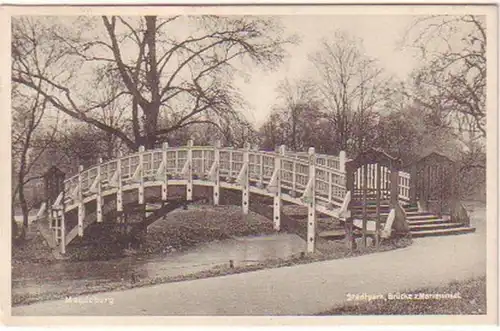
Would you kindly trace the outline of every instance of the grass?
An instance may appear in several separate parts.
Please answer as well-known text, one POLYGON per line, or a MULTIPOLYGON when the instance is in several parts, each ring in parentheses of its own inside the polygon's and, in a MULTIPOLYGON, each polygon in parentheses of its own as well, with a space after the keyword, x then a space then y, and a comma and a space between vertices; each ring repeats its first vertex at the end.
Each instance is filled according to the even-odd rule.
MULTIPOLYGON (((471 279, 464 281, 450 283, 445 286, 404 291, 398 293, 428 294, 427 298, 417 299, 412 300, 406 299, 393 299, 399 297, 386 295, 381 299, 377 299, 369 301, 355 300, 351 301, 352 303, 335 307, 328 311, 321 313, 317 315, 479 315, 486 314, 486 277, 478 277, 480 278, 471 279), (447 294, 452 296, 438 298, 439 294, 447 294)), ((398 298, 405 298, 401 296, 398 298)))
POLYGON ((53 255, 51 250, 45 240, 41 236, 30 233, 29 237, 24 241, 20 241, 12 246, 12 264, 14 265, 28 263, 32 264, 41 263, 52 263, 55 259, 53 255))

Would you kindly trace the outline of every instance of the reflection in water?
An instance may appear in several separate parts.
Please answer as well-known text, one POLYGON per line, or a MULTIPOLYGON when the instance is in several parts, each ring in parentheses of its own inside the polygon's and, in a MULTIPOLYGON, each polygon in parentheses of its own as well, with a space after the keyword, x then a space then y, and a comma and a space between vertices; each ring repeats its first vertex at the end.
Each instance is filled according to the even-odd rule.
POLYGON ((218 265, 227 264, 233 259, 235 266, 249 264, 274 258, 286 258, 299 253, 305 249, 305 243, 300 237, 290 234, 277 234, 268 236, 238 238, 200 245, 187 251, 171 253, 167 255, 159 256, 138 257, 132 256, 110 261, 61 262, 48 265, 21 265, 13 267, 12 276, 12 283, 13 293, 38 293, 68 289, 84 288, 89 284, 104 283, 116 281, 135 279, 150 279, 158 277, 170 277, 188 274, 210 269, 218 265))

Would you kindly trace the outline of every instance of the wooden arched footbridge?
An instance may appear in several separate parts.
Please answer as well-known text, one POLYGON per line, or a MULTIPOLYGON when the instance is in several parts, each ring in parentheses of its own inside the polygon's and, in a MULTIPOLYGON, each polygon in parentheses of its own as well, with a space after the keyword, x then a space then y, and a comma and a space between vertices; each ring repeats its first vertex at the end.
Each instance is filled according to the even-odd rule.
POLYGON ((464 233, 473 231, 456 196, 454 180, 443 184, 442 178, 455 179, 453 162, 437 154, 432 154, 404 168, 397 161, 381 151, 371 149, 350 160, 343 151, 338 155, 316 154, 313 147, 307 152, 288 152, 283 145, 273 153, 248 147, 240 149, 217 146, 194 146, 190 140, 185 147, 170 147, 166 143, 160 149, 146 150, 141 147, 137 152, 98 164, 87 169, 80 168, 78 173, 66 179, 55 167, 46 173, 46 202, 42 204, 37 216, 39 223, 47 225, 46 236, 51 238, 49 244, 64 254, 67 246, 76 238, 84 236, 84 230, 94 222, 122 222, 128 205, 145 206, 153 201, 163 206, 145 218, 146 225, 172 210, 195 200, 204 199, 215 205, 219 204, 224 191, 230 191, 241 197, 238 201, 245 215, 256 197, 266 197, 272 204, 272 221, 277 232, 282 226, 282 204, 287 203, 307 207, 307 252, 313 252, 317 237, 329 238, 329 232, 316 234, 316 215, 320 214, 347 225, 346 231, 359 228, 365 238, 371 234, 377 238, 390 236, 394 229, 399 231, 409 230, 414 236, 464 233), (398 219, 401 229, 397 229, 398 219))

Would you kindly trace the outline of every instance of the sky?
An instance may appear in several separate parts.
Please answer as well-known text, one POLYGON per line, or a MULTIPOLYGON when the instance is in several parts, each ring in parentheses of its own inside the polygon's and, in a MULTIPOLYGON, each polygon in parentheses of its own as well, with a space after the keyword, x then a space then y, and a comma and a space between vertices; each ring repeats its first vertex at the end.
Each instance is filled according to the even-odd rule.
POLYGON ((257 126, 264 122, 276 100, 277 96, 275 89, 278 83, 285 78, 292 80, 308 74, 312 68, 307 55, 313 53, 319 49, 321 40, 330 36, 337 30, 345 31, 354 37, 362 39, 366 55, 378 60, 380 66, 390 74, 400 79, 405 79, 411 71, 418 63, 411 51, 401 49, 398 45, 406 30, 415 16, 391 15, 384 16, 378 15, 350 15, 334 16, 330 15, 316 16, 306 16, 295 15, 280 17, 287 33, 299 34, 302 43, 287 47, 289 56, 276 71, 270 73, 259 70, 249 73, 251 78, 246 82, 242 79, 237 80, 236 83, 249 105, 251 113, 246 113, 247 118, 257 126))

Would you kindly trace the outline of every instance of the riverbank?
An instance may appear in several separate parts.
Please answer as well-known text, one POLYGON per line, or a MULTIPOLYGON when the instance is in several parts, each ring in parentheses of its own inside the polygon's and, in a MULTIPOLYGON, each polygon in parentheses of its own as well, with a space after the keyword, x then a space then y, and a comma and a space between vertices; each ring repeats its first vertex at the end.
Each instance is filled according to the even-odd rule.
MULTIPOLYGON (((17 285, 13 286, 12 301, 14 306, 27 305, 41 301, 62 299, 66 297, 151 286, 156 284, 171 283, 235 274, 239 274, 266 269, 289 269, 281 268, 310 263, 329 260, 352 260, 346 258, 374 253, 372 248, 352 254, 346 251, 343 241, 317 241, 318 253, 302 255, 305 249, 305 242, 296 236, 291 239, 287 237, 283 243, 281 236, 295 236, 286 234, 267 236, 256 236, 241 238, 228 247, 224 244, 233 239, 219 241, 210 249, 203 245, 197 245, 198 249, 191 252, 188 260, 189 268, 180 270, 178 274, 161 275, 149 272, 161 263, 169 262, 162 267, 166 270, 176 269, 170 264, 176 255, 183 255, 183 252, 172 252, 160 255, 159 259, 143 261, 149 268, 147 273, 131 273, 122 271, 131 269, 130 257, 123 259, 105 261, 105 269, 102 264, 89 265, 84 262, 80 264, 72 262, 65 264, 67 269, 56 270, 53 265, 46 266, 50 273, 39 273, 44 264, 27 265, 25 270, 17 269, 17 274, 13 272, 13 280, 17 280, 17 285), (76 268, 82 272, 68 278, 68 271, 76 268), (91 276, 96 268, 106 277, 100 278, 91 276), (23 281, 35 279, 36 287, 31 288, 23 281), (284 257, 278 258, 271 258, 278 253, 284 257), (244 259, 236 256, 243 251, 244 259), (229 259, 233 259, 233 269, 229 263, 229 259), (69 286, 63 280, 71 282, 69 286), (283 247, 287 248, 283 253, 283 247), (259 254, 255 255, 256 250, 259 254)), ((407 260, 406 251, 419 251, 416 257, 435 255, 437 250, 443 250, 447 258, 441 262, 453 266, 458 247, 467 246, 467 250, 461 253, 464 257, 476 251, 469 248, 484 245, 485 221, 484 207, 479 207, 471 213, 471 222, 480 229, 477 233, 463 236, 439 238, 424 238, 416 241, 417 247, 409 247, 412 241, 402 241, 395 243, 387 242, 381 247, 381 251, 389 251, 405 247, 397 256, 403 260, 407 260), (446 254, 447 248, 455 247, 446 254)), ((378 270, 376 260, 397 252, 389 252, 381 254, 375 254, 369 264, 378 270)), ((481 252, 477 261, 481 262, 485 255, 481 252)), ((386 265, 392 270, 395 260, 386 265)), ((240 209, 235 206, 237 214, 241 216, 240 209)), ((433 260, 420 264, 432 264, 433 260)), ((360 268, 367 267, 359 264, 360 268)), ((472 257, 465 260, 474 260, 472 257)), ((330 308, 326 306, 323 310, 330 308)))
MULTIPOLYGON (((376 254, 269 269, 224 276, 139 287, 127 290, 99 293, 88 296, 72 297, 76 301, 91 297, 100 302, 108 302, 112 299, 113 304, 68 304, 65 299, 47 301, 13 307, 12 312, 14 316, 186 316, 272 316, 315 315, 329 310, 336 306, 345 305, 348 293, 395 293, 410 289, 431 288, 445 286, 451 281, 461 281, 483 277, 486 273, 486 249, 484 233, 478 232, 471 234, 458 236, 419 238, 409 247, 376 254)), ((490 288, 490 293, 494 292, 496 288, 490 288)))
MULTIPOLYGON (((53 283, 49 282, 40 274, 34 273, 38 285, 36 289, 25 287, 21 281, 12 291, 12 305, 16 306, 32 304, 41 301, 63 299, 70 296, 72 297, 111 291, 116 291, 162 284, 239 274, 267 269, 272 269, 324 261, 348 258, 380 252, 393 250, 397 247, 388 242, 382 245, 378 251, 373 247, 351 252, 346 249, 344 242, 319 242, 320 246, 329 249, 325 252, 318 251, 311 254, 304 254, 305 242, 295 235, 275 235, 271 236, 248 238, 239 238, 242 245, 251 246, 256 246, 259 240, 268 242, 274 240, 277 246, 290 245, 290 240, 280 243, 280 237, 287 236, 293 237, 296 242, 287 252, 281 252, 282 258, 267 258, 262 260, 248 259, 244 260, 240 259, 231 260, 226 259, 222 264, 220 260, 214 263, 197 264, 188 269, 197 271, 192 272, 161 276, 138 272, 127 272, 115 275, 108 274, 108 279, 91 277, 92 268, 84 266, 83 271, 88 272, 83 274, 81 279, 70 279, 71 286, 65 286, 65 280, 52 279, 53 283)), ((411 245, 410 241, 400 242, 398 247, 402 248, 411 245)), ((71 269, 71 262, 65 262, 71 269)), ((270 249, 275 252, 278 248, 274 247, 270 249)), ((161 261, 149 261, 153 263, 161 263, 161 261)), ((116 261, 118 266, 124 263, 116 261)), ((100 265, 93 265, 94 268, 100 265)))
MULTIPOLYGON (((373 247, 353 252, 348 251, 343 240, 329 241, 318 238, 316 245, 318 251, 313 254, 304 254, 306 247, 305 241, 295 234, 276 233, 270 220, 254 213, 242 216, 240 207, 232 206, 224 206, 216 207, 199 205, 187 210, 179 210, 171 213, 167 218, 159 220, 151 225, 141 248, 134 250, 123 250, 123 254, 110 259, 107 251, 99 251, 99 245, 90 250, 80 249, 79 255, 72 255, 73 260, 65 261, 49 261, 50 251, 41 238, 34 238, 29 245, 27 241, 24 246, 25 251, 19 250, 15 252, 12 273, 12 304, 16 306, 42 301, 60 299, 64 297, 127 289, 166 283, 213 277, 336 259, 346 258, 376 252, 373 247), (97 256, 102 259, 91 260, 97 256), (75 262, 75 256, 81 260, 75 262)), ((380 246, 380 252, 397 248, 392 241, 380 246)), ((399 241, 399 247, 404 247, 412 243, 408 240, 399 241)), ((306 228, 305 221, 300 224, 306 228)))

